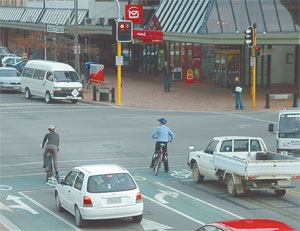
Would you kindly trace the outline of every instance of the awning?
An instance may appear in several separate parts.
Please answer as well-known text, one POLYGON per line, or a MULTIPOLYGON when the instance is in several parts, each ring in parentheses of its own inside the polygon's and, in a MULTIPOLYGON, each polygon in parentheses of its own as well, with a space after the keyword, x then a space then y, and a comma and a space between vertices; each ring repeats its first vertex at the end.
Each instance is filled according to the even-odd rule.
POLYGON ((20 21, 21 18, 25 10, 25 8, 6 7, 5 7, 1 7, 0 10, 0 20, 3 21, 20 21))
POLYGON ((33 23, 37 23, 41 16, 43 11, 43 9, 36 9, 30 8, 26 8, 25 11, 22 16, 20 20, 20 22, 26 22, 33 23))
MULTIPOLYGON (((78 24, 82 24, 84 19, 86 16, 88 12, 88 10, 78 10, 78 24)), ((75 25, 75 11, 73 14, 73 18, 71 22, 71 25, 75 25)))
MULTIPOLYGON (((74 9, 46 9, 44 14, 40 21, 40 23, 58 25, 69 25, 69 22, 71 22, 71 26, 75 24, 75 13, 74 9)), ((78 24, 82 24, 84 19, 86 16, 88 12, 88 10, 78 10, 78 24)))

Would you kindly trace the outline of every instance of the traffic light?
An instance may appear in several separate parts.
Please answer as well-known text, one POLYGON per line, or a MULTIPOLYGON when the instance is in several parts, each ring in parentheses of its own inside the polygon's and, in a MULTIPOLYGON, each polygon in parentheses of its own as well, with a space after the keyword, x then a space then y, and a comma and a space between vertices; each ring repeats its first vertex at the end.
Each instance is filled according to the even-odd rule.
POLYGON ((244 31, 245 36, 244 37, 245 39, 244 44, 248 45, 249 48, 252 48, 254 44, 254 30, 253 26, 249 26, 247 30, 244 31))
POLYGON ((261 52, 260 50, 262 49, 258 46, 256 46, 255 49, 255 54, 256 58, 258 56, 260 56, 261 52))
POLYGON ((132 41, 133 27, 132 21, 126 20, 122 20, 124 21, 117 21, 116 26, 117 26, 116 31, 116 40, 119 42, 130 42, 132 41))

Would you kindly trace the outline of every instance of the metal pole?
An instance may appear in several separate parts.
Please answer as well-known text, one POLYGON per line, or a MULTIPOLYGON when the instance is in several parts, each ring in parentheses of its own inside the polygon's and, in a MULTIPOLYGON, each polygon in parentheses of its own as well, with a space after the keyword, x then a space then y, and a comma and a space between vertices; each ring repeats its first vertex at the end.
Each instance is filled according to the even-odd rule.
POLYGON ((256 108, 256 56, 255 52, 256 48, 256 26, 254 23, 253 27, 254 33, 254 42, 252 51, 252 56, 254 60, 253 60, 252 81, 252 88, 253 104, 253 108, 256 108))
MULTIPOLYGON (((118 65, 117 70, 117 81, 118 95, 117 104, 120 105, 121 103, 121 85, 122 87, 121 82, 121 65, 118 65)), ((121 42, 117 42, 117 56, 121 56, 121 42)))
POLYGON ((120 5, 118 0, 115 0, 117 4, 118 8, 118 20, 120 20, 121 19, 120 14, 120 5))
POLYGON ((75 15, 75 35, 74 33, 75 41, 75 45, 74 49, 75 57, 75 68, 79 76, 81 76, 80 73, 80 51, 78 41, 78 0, 76 0, 74 1, 75 15))
POLYGON ((44 60, 47 60, 47 35, 45 32, 44 37, 44 47, 45 45, 44 50, 44 60))

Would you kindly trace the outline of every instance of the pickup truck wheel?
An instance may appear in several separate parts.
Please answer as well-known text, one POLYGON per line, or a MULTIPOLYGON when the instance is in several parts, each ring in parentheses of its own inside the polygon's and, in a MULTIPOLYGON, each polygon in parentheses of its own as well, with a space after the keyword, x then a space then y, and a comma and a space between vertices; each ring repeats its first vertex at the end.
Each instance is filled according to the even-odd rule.
POLYGON ((232 196, 233 197, 235 197, 237 194, 233 179, 231 175, 230 175, 226 177, 227 190, 228 194, 232 196))
POLYGON ((286 194, 286 190, 284 189, 280 190, 274 190, 275 194, 275 196, 284 196, 286 194))
POLYGON ((198 183, 202 183, 204 178, 204 176, 200 174, 200 171, 199 171, 197 163, 195 163, 197 162, 193 163, 192 167, 193 171, 193 176, 194 182, 198 183))

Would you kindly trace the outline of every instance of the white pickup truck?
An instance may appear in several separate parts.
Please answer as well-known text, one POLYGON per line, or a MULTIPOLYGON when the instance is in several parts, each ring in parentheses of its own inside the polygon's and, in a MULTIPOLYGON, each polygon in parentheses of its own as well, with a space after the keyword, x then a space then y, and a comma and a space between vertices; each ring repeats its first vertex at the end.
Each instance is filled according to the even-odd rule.
POLYGON ((293 178, 300 179, 300 159, 284 155, 268 152, 265 144, 262 138, 256 137, 234 136, 226 137, 215 137, 208 145, 204 151, 195 151, 194 146, 190 146, 191 151, 188 155, 188 166, 192 169, 194 181, 198 183, 202 183, 204 177, 206 177, 225 182, 227 186, 228 193, 232 196, 243 193, 247 190, 252 190, 273 189, 276 196, 284 196, 287 188, 296 188, 290 184, 293 178))

